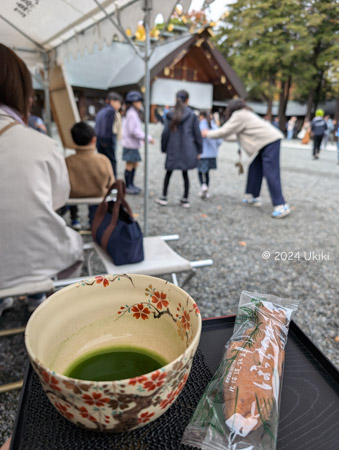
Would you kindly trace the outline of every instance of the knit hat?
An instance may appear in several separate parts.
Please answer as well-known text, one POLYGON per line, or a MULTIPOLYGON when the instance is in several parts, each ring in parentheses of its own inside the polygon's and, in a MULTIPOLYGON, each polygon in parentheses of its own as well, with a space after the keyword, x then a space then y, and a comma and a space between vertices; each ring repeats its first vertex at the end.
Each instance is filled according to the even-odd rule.
POLYGON ((317 109, 315 113, 315 116, 319 116, 323 117, 324 115, 324 110, 322 109, 317 109))

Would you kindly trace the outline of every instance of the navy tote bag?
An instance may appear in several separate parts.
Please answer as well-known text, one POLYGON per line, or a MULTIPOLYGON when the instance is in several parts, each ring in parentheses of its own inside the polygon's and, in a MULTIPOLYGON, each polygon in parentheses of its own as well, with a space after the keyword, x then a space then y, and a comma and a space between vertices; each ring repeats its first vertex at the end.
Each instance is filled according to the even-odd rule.
POLYGON ((101 204, 96 208, 91 206, 90 215, 92 234, 93 240, 104 249, 107 254, 111 257, 114 264, 119 265, 131 264, 140 262, 144 260, 143 241, 143 235, 139 225, 134 219, 132 212, 125 198, 125 183, 121 180, 117 180, 109 189, 101 204), (116 201, 106 201, 107 197, 114 188, 118 190, 116 201))

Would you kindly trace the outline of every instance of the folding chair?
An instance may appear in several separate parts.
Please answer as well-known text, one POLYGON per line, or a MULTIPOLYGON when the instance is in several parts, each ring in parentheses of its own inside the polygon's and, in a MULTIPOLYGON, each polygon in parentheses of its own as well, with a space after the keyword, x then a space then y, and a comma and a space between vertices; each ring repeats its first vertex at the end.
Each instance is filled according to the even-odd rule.
MULTIPOLYGON (((85 261, 88 270, 89 276, 93 276, 91 264, 91 259, 94 249, 104 265, 107 273, 132 273, 158 276, 166 274, 171 274, 173 283, 178 286, 177 273, 184 272, 188 272, 187 276, 181 285, 183 287, 195 274, 195 268, 209 266, 213 264, 213 260, 210 259, 190 262, 178 254, 165 242, 179 239, 179 235, 164 236, 148 237, 144 238, 144 261, 140 263, 120 266, 115 266, 107 254, 96 243, 90 243, 84 244, 84 250, 93 250, 85 261)), ((31 295, 43 292, 48 292, 60 289, 73 283, 82 281, 85 277, 56 280, 48 278, 40 281, 28 282, 24 282, 11 288, 0 289, 0 298, 9 297, 17 297, 25 295, 31 295)), ((21 388, 23 382, 21 380, 0 386, 0 393, 15 389, 21 388)), ((0 336, 7 336, 23 332, 25 328, 10 329, 0 331, 0 336)))
MULTIPOLYGON (((173 284, 178 286, 177 273, 182 272, 189 272, 187 276, 181 285, 183 287, 196 273, 196 268, 209 266, 213 264, 213 260, 209 259, 196 261, 190 261, 182 257, 171 248, 165 241, 179 240, 179 235, 170 235, 166 236, 145 237, 143 240, 144 250, 144 261, 134 264, 115 266, 111 259, 103 249, 95 243, 91 244, 105 267, 106 272, 110 274, 115 273, 132 273, 158 276, 167 274, 171 274, 173 284)), ((88 270, 90 275, 92 275, 91 258, 88 258, 88 270)))
POLYGON ((101 203, 103 199, 103 197, 94 197, 92 198, 70 198, 68 199, 66 204, 69 206, 84 204, 85 205, 97 205, 101 203))

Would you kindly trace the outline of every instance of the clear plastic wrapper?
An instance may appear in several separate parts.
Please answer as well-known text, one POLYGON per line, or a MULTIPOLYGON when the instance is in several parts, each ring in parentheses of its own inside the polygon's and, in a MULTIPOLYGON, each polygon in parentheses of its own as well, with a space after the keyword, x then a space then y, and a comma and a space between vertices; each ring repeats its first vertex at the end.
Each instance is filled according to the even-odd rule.
POLYGON ((298 302, 294 300, 284 299, 269 295, 247 292, 242 292, 232 337, 226 345, 223 358, 215 374, 206 389, 184 434, 182 443, 205 450, 270 450, 276 448, 278 422, 283 369, 289 324, 293 312, 297 310, 298 302))

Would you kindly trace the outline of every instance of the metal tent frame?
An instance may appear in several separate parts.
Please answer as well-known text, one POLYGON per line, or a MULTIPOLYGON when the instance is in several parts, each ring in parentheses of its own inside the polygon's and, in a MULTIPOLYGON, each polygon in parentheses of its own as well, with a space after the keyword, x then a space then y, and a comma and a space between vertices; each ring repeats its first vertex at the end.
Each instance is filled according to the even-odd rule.
MULTIPOLYGON (((145 133, 148 137, 148 128, 150 117, 150 89, 151 85, 150 74, 150 67, 149 62, 156 45, 151 49, 150 28, 150 19, 153 8, 153 0, 141 0, 141 8, 144 13, 143 23, 146 35, 144 52, 142 53, 125 31, 121 23, 119 14, 120 10, 116 7, 115 15, 107 13, 106 8, 107 3, 102 4, 97 0, 92 0, 104 14, 104 17, 108 19, 114 27, 133 48, 140 58, 144 61, 145 69, 144 83, 145 93, 144 97, 145 109, 145 133)), ((13 48, 14 51, 37 53, 41 54, 44 70, 43 84, 45 101, 46 122, 48 133, 51 136, 51 116, 49 86, 49 74, 50 52, 57 49, 62 45, 73 39, 74 36, 64 40, 62 44, 58 45, 53 50, 48 50, 29 36, 22 30, 8 20, 0 13, 0 18, 31 42, 37 49, 13 48)), ((149 191, 148 187, 149 171, 149 147, 148 140, 145 138, 144 163, 144 235, 147 236, 149 232, 148 219, 148 201, 149 191)), ((131 6, 139 0, 130 0, 127 6, 131 6)), ((95 26, 98 22, 90 25, 83 30, 84 31, 95 26)), ((180 0, 173 3, 172 14, 175 9, 176 5, 180 0)), ((165 30, 171 17, 170 14, 167 21, 164 25, 165 30)), ((183 0, 186 4, 186 6, 190 4, 192 0, 183 0)), ((213 0, 208 0, 204 2, 205 6, 213 0)))

